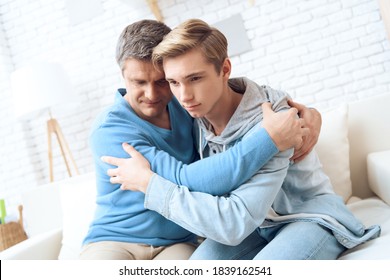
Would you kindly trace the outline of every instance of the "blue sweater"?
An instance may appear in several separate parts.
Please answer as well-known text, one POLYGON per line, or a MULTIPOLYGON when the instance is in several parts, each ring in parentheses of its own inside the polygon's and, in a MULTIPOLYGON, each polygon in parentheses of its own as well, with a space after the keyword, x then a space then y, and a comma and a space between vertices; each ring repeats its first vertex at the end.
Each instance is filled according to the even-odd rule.
POLYGON ((111 166, 101 161, 101 156, 106 155, 125 158, 130 156, 122 148, 122 143, 126 142, 132 145, 147 158, 153 171, 180 185, 186 185, 193 191, 201 191, 216 195, 224 194, 236 188, 250 177, 274 155, 278 152, 276 147, 265 130, 259 127, 255 133, 245 141, 226 152, 198 162, 198 155, 194 147, 192 132, 193 120, 182 108, 174 97, 168 105, 171 123, 171 130, 160 128, 138 117, 123 96, 127 92, 123 89, 119 89, 116 95, 114 104, 100 114, 93 125, 90 137, 90 143, 94 159, 97 179, 97 208, 84 244, 101 241, 114 241, 149 244, 155 246, 162 246, 182 242, 194 242, 196 238, 193 234, 165 218, 156 212, 144 208, 144 194, 140 192, 122 191, 119 184, 111 184, 107 171, 111 166))

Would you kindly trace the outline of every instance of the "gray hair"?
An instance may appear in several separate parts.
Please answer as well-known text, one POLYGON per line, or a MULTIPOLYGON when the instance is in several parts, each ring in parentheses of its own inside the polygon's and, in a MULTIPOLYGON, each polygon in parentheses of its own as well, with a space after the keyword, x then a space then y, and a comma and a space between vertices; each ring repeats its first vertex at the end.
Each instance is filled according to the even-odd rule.
POLYGON ((144 61, 151 61, 153 49, 163 40, 164 36, 172 30, 168 26, 161 22, 153 20, 142 20, 131 24, 126 27, 119 36, 116 48, 116 60, 118 64, 123 72, 124 63, 127 59, 132 58, 144 61))

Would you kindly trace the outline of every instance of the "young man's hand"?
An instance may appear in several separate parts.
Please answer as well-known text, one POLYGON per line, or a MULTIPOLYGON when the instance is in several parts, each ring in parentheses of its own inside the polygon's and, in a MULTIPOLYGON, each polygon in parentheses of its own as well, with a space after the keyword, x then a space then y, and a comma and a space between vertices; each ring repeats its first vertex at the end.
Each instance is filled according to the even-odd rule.
POLYGON ((296 162, 302 160, 309 153, 310 153, 317 142, 319 137, 322 123, 322 118, 320 113, 315 109, 311 109, 301 104, 289 100, 288 102, 290 106, 294 107, 298 110, 298 114, 301 118, 305 120, 305 127, 309 129, 309 134, 303 137, 303 143, 300 148, 296 148, 294 154, 291 159, 296 162))
POLYGON ((295 108, 290 108, 289 110, 276 113, 272 110, 271 103, 262 103, 263 117, 263 126, 267 131, 270 136, 279 150, 279 151, 283 151, 293 147, 296 149, 300 149, 303 144, 303 138, 309 134, 309 128, 305 128, 305 120, 298 117, 298 110, 295 108))
POLYGON ((154 173, 151 171, 149 162, 147 160, 142 154, 137 151, 130 145, 126 143, 123 143, 123 148, 132 158, 119 158, 108 156, 104 156, 100 159, 105 162, 109 164, 117 166, 117 168, 113 169, 108 169, 107 174, 111 177, 109 181, 113 184, 121 184, 121 189, 124 190, 140 191, 145 193, 151 178, 154 173))

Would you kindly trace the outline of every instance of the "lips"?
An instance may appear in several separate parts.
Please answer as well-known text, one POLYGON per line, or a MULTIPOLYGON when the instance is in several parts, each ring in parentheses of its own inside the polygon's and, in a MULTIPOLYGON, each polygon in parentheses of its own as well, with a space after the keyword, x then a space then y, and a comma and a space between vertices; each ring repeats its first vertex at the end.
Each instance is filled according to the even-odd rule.
POLYGON ((145 101, 143 102, 147 105, 155 105, 160 103, 160 101, 153 102, 149 101, 145 101))
POLYGON ((187 110, 192 111, 190 110, 194 110, 201 104, 198 104, 194 105, 183 105, 183 107, 187 110))

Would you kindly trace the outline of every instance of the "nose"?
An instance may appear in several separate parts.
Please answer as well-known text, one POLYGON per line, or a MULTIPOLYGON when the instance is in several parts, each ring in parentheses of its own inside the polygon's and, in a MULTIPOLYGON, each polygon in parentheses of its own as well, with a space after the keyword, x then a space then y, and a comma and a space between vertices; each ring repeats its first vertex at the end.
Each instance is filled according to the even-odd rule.
POLYGON ((182 85, 179 90, 179 99, 181 103, 185 103, 193 99, 193 95, 192 92, 189 87, 182 85))
POLYGON ((145 97, 150 100, 152 101, 156 99, 158 95, 158 91, 156 87, 152 83, 150 86, 149 84, 145 90, 145 97))

